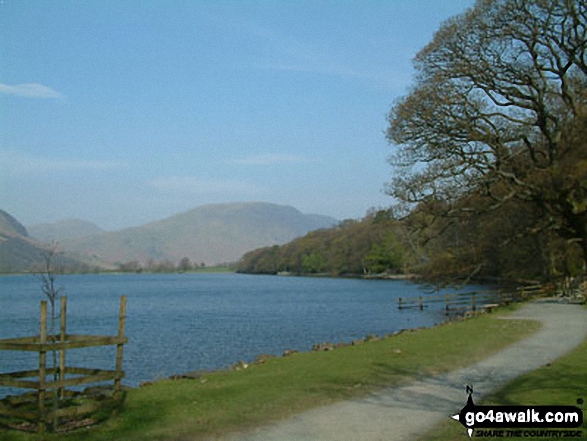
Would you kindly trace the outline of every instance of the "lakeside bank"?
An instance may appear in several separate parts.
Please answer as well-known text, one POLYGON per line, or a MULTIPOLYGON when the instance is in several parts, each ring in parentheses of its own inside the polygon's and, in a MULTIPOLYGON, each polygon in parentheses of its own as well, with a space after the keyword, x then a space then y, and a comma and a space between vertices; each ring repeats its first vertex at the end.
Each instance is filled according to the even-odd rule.
MULTIPOLYGON (((408 282, 347 279, 284 277, 270 276, 262 277, 234 274, 185 274, 69 275, 59 277, 58 284, 68 298, 68 329, 77 334, 108 335, 117 327, 119 298, 122 293, 128 297, 126 332, 130 342, 125 346, 125 383, 131 386, 185 372, 226 368, 241 360, 250 363, 260 354, 280 355, 286 350, 307 351, 320 342, 349 343, 370 334, 385 335, 404 329, 426 327, 447 320, 441 304, 423 311, 397 309, 397 297, 420 295, 422 287, 408 282)), ((2 277, 2 300, 4 308, 0 312, 0 338, 24 337, 38 332, 39 302, 45 298, 35 277, 2 277)), ((95 355, 75 352, 68 354, 68 363, 81 366, 110 368, 103 360, 113 360, 108 354, 95 355)), ((28 370, 38 364, 29 354, 4 360, 3 367, 8 371, 28 370)))
MULTIPOLYGON (((477 318, 450 322, 433 328, 403 333, 387 338, 328 351, 297 353, 287 357, 271 358, 246 369, 218 372, 195 379, 160 380, 145 388, 129 390, 124 410, 116 417, 99 426, 65 435, 47 435, 44 440, 93 441, 120 439, 147 441, 183 438, 195 440, 242 430, 283 418, 310 408, 366 394, 383 387, 405 383, 415 377, 448 371, 482 358, 535 331, 538 325, 525 321, 505 321, 497 319, 495 314, 487 314, 477 318)), ((0 431, 0 440, 40 440, 37 436, 4 431, 0 431)))

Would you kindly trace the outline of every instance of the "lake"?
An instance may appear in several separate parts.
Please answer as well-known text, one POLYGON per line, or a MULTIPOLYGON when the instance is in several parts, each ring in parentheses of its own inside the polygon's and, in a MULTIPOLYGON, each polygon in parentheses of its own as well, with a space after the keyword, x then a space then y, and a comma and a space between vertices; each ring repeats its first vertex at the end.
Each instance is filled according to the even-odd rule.
MULTIPOLYGON (((397 298, 421 295, 423 290, 421 286, 405 281, 374 280, 185 273, 187 274, 73 275, 59 276, 57 285, 68 298, 67 333, 84 334, 116 335, 118 327, 119 296, 128 296, 126 332, 130 342, 125 346, 124 366, 127 376, 123 384, 136 387, 141 381, 148 381, 194 370, 226 368, 240 360, 251 361, 259 354, 280 354, 287 349, 307 351, 316 343, 350 341, 372 334, 384 335, 399 330, 433 325, 445 320, 443 305, 421 311, 417 309, 397 310, 397 298)), ((44 300, 38 277, 22 275, 0 277, 0 339, 39 335, 39 303, 44 300)), ((67 351, 68 365, 114 369, 115 348, 93 348, 67 351)), ((0 372, 34 369, 39 361, 37 354, 12 351, 0 351, 0 372)))

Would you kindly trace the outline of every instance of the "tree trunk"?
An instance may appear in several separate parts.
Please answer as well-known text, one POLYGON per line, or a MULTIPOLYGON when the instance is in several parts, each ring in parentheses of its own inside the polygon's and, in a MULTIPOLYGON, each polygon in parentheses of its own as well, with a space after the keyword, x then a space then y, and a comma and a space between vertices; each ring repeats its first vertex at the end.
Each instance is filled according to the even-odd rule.
POLYGON ((584 265, 584 271, 587 272, 587 231, 585 232, 584 233, 581 242, 581 246, 583 251, 584 265))
POLYGON ((587 212, 584 212, 574 216, 573 221, 571 224, 575 233, 576 231, 576 236, 579 240, 579 244, 583 252, 584 271, 587 271, 587 212))

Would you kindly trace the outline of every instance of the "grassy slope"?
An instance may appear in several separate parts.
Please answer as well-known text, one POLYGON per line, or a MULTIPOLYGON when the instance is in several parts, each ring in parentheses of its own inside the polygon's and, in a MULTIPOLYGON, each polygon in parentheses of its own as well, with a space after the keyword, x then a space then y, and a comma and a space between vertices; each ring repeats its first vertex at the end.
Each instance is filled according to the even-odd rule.
MULTIPOLYGON (((214 434, 236 431, 282 418, 311 407, 366 393, 382 386, 396 384, 418 375, 425 375, 450 370, 483 358, 537 329, 538 323, 519 321, 501 321, 489 315, 477 319, 451 323, 431 329, 405 333, 382 340, 320 353, 302 353, 287 357, 275 358, 242 371, 222 372, 207 376, 203 382, 199 380, 160 381, 151 386, 129 391, 125 409, 119 417, 110 420, 99 427, 66 435, 49 435, 42 439, 55 439, 92 441, 118 439, 147 441, 175 439, 188 436, 192 439, 201 439, 214 434)), ((38 436, 0 430, 0 440, 39 440, 38 436)))
MULTIPOLYGON (((576 399, 581 398, 587 402, 587 339, 582 344, 570 353, 551 364, 509 382, 485 400, 475 404, 518 405, 576 405, 576 399)), ((421 441, 437 441, 464 440, 469 439, 460 423, 448 419, 428 435, 421 441)), ((587 406, 583 404, 584 421, 582 427, 582 439, 587 439, 587 416, 585 411, 587 406)), ((510 440, 526 440, 530 438, 506 438, 510 440)), ((546 440, 546 438, 531 438, 533 440, 546 440)))

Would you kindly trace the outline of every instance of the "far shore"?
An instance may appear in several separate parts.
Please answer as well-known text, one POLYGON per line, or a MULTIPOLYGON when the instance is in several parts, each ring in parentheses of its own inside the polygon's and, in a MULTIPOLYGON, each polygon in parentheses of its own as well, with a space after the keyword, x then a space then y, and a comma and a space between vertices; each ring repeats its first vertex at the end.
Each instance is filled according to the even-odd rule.
MULTIPOLYGON (((173 274, 239 274, 255 276, 305 277, 324 278, 351 279, 375 280, 406 281, 423 284, 432 284, 439 287, 455 286, 456 282, 453 280, 436 281, 429 280, 420 274, 410 273, 403 274, 391 273, 364 274, 360 273, 333 274, 331 273, 307 273, 286 271, 282 271, 275 273, 254 273, 240 272, 235 269, 233 265, 230 264, 226 265, 218 265, 206 267, 201 267, 184 271, 154 271, 145 269, 140 271, 121 271, 117 269, 104 269, 88 271, 65 271, 57 274, 58 276, 73 275, 129 275, 134 274, 138 275, 173 274)), ((476 284, 497 286, 504 287, 514 287, 524 285, 536 285, 542 282, 535 280, 506 280, 499 278, 476 278, 468 281, 468 284, 476 284)), ((22 272, 0 272, 0 277, 5 276, 37 276, 43 273, 42 271, 31 271, 22 272)))
MULTIPOLYGON (((334 275, 330 273, 302 273, 286 271, 281 271, 274 274, 268 274, 271 275, 301 277, 321 277, 344 278, 357 278, 366 279, 389 280, 415 280, 422 279, 421 275, 413 274, 392 274, 388 273, 366 274, 351 273, 334 275)), ((250 273, 242 273, 246 275, 250 273)))
MULTIPOLYGON (((235 273, 234 269, 224 266, 217 265, 219 266, 202 267, 195 269, 184 271, 152 271, 148 270, 136 271, 125 271, 105 269, 85 271, 64 271, 56 275, 114 275, 137 274, 196 274, 203 273, 201 274, 220 273, 235 273)), ((44 272, 42 271, 32 271, 16 272, 0 272, 0 276, 16 276, 20 275, 25 276, 35 276, 44 272)))

